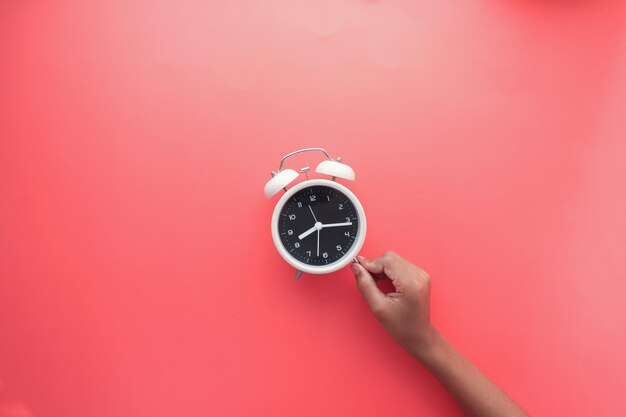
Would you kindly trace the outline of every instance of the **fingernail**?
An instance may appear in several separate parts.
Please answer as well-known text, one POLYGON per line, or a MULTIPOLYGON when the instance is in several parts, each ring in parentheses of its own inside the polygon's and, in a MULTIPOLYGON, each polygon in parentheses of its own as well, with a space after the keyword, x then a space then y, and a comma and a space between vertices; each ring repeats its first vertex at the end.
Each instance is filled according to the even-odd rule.
POLYGON ((358 255, 360 256, 357 256, 358 261, 361 263, 365 261, 367 261, 365 257, 358 255))
POLYGON ((355 275, 358 273, 359 269, 360 268, 356 265, 358 264, 352 264, 350 267, 350 268, 355 275))

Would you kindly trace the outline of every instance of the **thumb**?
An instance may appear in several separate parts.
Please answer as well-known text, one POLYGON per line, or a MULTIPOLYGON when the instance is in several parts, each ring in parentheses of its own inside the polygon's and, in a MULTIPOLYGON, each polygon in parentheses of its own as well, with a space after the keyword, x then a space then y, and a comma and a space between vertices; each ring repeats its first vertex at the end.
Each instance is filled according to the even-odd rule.
POLYGON ((379 290, 372 276, 364 267, 357 263, 351 264, 351 269, 355 276, 357 286, 359 290, 368 303, 370 307, 373 311, 378 311, 385 301, 385 294, 379 290))

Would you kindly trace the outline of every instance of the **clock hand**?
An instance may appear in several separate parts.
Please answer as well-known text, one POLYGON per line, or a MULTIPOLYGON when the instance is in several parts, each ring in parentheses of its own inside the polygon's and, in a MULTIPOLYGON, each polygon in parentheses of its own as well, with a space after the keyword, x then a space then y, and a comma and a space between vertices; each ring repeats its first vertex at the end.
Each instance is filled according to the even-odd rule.
POLYGON ((314 214, 312 209, 310 205, 308 205, 309 208, 311 212, 316 223, 319 221, 316 218, 315 214, 314 214))
POLYGON ((323 227, 323 224, 320 222, 316 222, 313 227, 304 232, 297 237, 301 240, 312 233, 316 230, 320 231, 323 227))
POLYGON ((318 229, 314 226, 312 227, 298 236, 299 240, 301 240, 311 234, 317 230, 318 229))
POLYGON ((330 227, 348 226, 352 225, 352 222, 346 222, 342 223, 337 223, 323 224, 323 228, 330 227))
POLYGON ((319 258, 319 246, 320 230, 322 229, 318 229, 317 232, 317 255, 319 258))

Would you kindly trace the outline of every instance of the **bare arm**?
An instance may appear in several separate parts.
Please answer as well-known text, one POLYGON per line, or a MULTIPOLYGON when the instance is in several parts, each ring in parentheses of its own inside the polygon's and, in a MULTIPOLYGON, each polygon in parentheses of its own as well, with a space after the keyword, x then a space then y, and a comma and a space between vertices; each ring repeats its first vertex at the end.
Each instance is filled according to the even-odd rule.
POLYGON ((352 265, 358 287, 375 315, 387 331, 404 349, 432 372, 451 394, 469 417, 529 417, 517 404, 493 383, 476 367, 443 338, 430 322, 430 291, 431 279, 427 273, 393 252, 386 252, 383 256, 370 260, 359 256, 359 264, 352 265), (378 289, 374 279, 387 278, 391 280, 395 288, 395 292, 385 294, 378 289))

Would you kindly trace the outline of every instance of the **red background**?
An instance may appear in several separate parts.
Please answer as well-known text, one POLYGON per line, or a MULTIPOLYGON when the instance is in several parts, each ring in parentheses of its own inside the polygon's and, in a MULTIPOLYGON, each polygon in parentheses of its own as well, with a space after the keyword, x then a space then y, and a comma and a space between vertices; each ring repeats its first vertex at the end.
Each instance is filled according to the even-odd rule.
MULTIPOLYGON (((368 234, 362 254, 371 257, 391 248, 428 270, 433 277, 433 320, 447 338, 534 415, 602 416, 621 415, 625 409, 626 287, 626 7, 620 1, 265 1, 1 1, 0 5, 0 416, 218 416, 265 415, 457 416, 461 413, 437 381, 389 340, 362 300, 347 269, 328 276, 303 276, 299 283, 273 247, 268 225, 276 199, 265 200, 261 189, 285 153, 306 146, 323 146, 356 169, 357 181, 348 185, 359 197, 368 215, 368 234)), ((291 167, 314 166, 320 159, 302 156, 291 167)))

